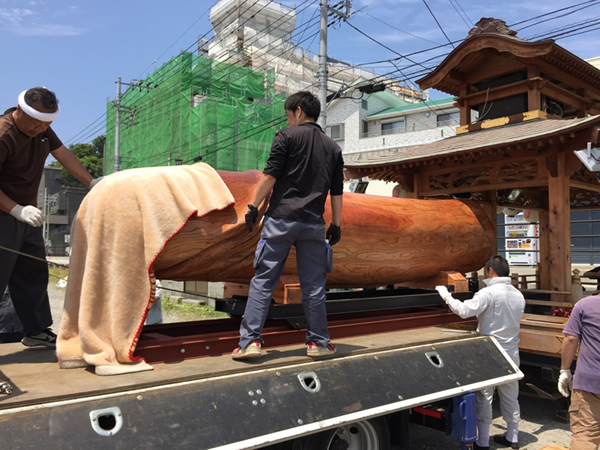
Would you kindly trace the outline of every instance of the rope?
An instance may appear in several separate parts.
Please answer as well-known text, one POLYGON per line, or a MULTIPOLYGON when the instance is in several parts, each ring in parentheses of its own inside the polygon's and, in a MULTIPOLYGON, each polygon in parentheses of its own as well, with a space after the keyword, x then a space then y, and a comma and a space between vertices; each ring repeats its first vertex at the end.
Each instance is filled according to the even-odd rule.
MULTIPOLYGON (((0 245, 0 250, 4 250, 13 253, 32 259, 56 266, 64 268, 68 270, 70 266, 54 262, 49 262, 47 259, 41 258, 28 254, 12 249, 0 245)), ((189 295, 193 295, 199 297, 211 300, 219 300, 222 298, 205 295, 197 293, 192 293, 170 288, 161 287, 162 290, 172 292, 189 295)), ((49 275, 60 280, 68 281, 67 279, 51 273, 49 275)))

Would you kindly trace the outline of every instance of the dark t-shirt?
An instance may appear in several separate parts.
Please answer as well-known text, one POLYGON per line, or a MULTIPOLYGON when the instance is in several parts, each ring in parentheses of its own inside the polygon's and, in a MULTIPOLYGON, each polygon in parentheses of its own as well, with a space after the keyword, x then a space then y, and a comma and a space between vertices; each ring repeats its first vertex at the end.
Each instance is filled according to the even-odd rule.
POLYGON ((32 138, 19 131, 15 124, 13 116, 9 113, 0 117, 0 190, 11 199, 21 205, 37 205, 38 189, 46 159, 49 153, 61 147, 62 143, 51 128, 32 138))
POLYGON ((600 394, 600 296, 597 295, 583 298, 576 303, 562 333, 576 337, 580 340, 580 344, 573 384, 574 389, 586 391, 596 394, 600 394))
POLYGON ((264 172, 276 178, 269 206, 266 215, 277 218, 313 223, 324 223, 323 216, 327 194, 343 195, 343 159, 340 147, 322 131, 318 124, 311 122, 306 122, 300 125, 281 130, 275 136, 264 172))

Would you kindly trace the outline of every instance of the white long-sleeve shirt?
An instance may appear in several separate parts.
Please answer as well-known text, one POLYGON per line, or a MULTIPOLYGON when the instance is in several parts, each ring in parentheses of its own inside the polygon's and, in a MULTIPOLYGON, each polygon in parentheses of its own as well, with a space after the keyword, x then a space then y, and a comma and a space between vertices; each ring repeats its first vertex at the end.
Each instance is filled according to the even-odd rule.
POLYGON ((462 318, 466 318, 476 316, 478 320, 478 333, 489 336, 494 336, 507 352, 513 352, 518 350, 520 322, 524 313, 525 301, 522 293, 512 286, 510 277, 495 277, 483 280, 487 286, 476 293, 472 299, 462 302, 449 296, 447 303, 451 310, 462 318))

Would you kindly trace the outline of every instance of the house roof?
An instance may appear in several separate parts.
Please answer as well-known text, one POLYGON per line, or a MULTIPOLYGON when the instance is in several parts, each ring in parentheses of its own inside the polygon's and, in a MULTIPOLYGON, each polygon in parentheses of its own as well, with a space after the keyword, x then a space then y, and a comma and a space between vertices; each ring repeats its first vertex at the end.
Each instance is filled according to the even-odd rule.
POLYGON ((600 126, 600 116, 589 116, 591 117, 562 120, 544 119, 532 120, 458 135, 427 144, 396 147, 367 152, 344 155, 346 169, 379 168, 391 165, 396 166, 450 156, 454 156, 493 149, 504 148, 514 145, 574 132, 594 126, 600 126))
POLYGON ((438 108, 446 106, 447 107, 453 106, 455 99, 454 97, 444 97, 444 98, 415 103, 407 103, 403 105, 390 108, 381 111, 370 115, 366 117, 366 120, 370 120, 380 118, 381 116, 396 115, 422 109, 438 108))

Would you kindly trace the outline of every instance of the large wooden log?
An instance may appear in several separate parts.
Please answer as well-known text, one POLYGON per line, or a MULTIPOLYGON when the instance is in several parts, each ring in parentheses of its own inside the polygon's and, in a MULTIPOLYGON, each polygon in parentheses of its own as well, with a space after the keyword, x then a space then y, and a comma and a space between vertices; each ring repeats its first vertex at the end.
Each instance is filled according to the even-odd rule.
MULTIPOLYGON (((497 236, 492 224, 478 204, 469 201, 451 200, 416 200, 345 193, 342 220, 342 239, 334 248, 334 271, 328 275, 328 287, 369 287, 427 279, 435 276, 442 271, 470 272, 480 269, 491 255, 492 245, 497 236)), ((222 172, 218 173, 228 186, 236 201, 235 207, 211 213, 201 218, 193 218, 167 243, 155 262, 155 271, 158 278, 177 280, 220 281, 248 283, 254 274, 252 263, 255 249, 262 227, 258 226, 250 233, 246 230, 244 216, 258 183, 260 171, 237 172, 222 172)), ((284 275, 296 275, 295 253, 292 249, 285 266, 284 275)), ((324 219, 328 225, 331 215, 328 201, 324 219)), ((262 204, 261 215, 266 208, 262 204)))

